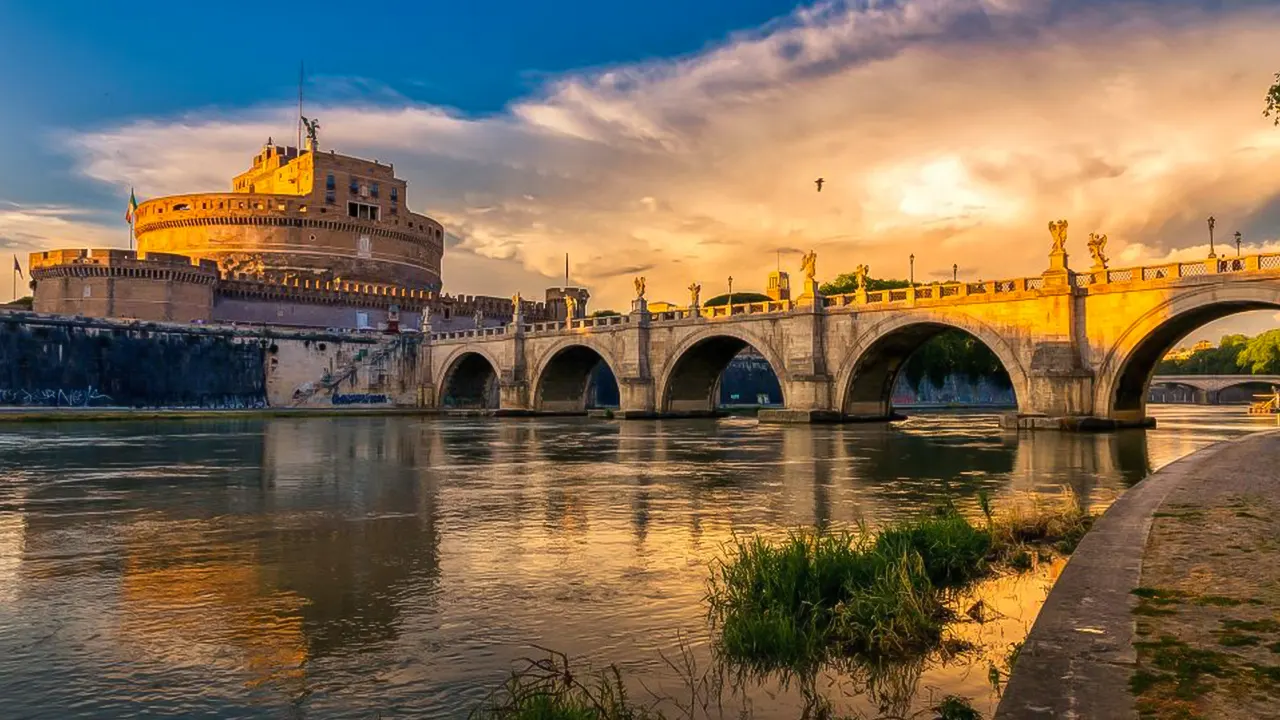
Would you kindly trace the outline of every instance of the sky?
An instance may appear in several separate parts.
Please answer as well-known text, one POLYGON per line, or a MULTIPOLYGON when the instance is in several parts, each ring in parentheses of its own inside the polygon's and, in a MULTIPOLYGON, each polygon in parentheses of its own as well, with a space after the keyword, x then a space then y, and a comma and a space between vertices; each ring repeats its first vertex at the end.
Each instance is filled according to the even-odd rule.
MULTIPOLYGON (((269 136, 282 140, 295 135, 298 63, 305 62, 307 115, 319 117, 321 146, 391 163, 409 183, 409 206, 442 221, 448 230, 444 275, 446 292, 535 297, 562 279, 565 252, 571 257, 571 280, 592 290, 592 309, 627 309, 634 275, 646 275, 650 299, 685 303, 690 281, 702 283, 704 297, 722 292, 733 275, 735 291, 759 289, 779 263, 797 278, 801 252, 816 250, 820 281, 868 263, 874 276, 906 278, 928 281, 959 275, 975 280, 1037 275, 1047 267, 1049 219, 1069 219, 1071 267, 1088 268, 1087 233, 1107 233, 1112 268, 1206 256, 1208 215, 1217 217, 1216 241, 1234 255, 1233 233, 1242 232, 1245 251, 1280 250, 1280 130, 1261 114, 1265 92, 1280 64, 1280 3, 1259 1, 921 0, 798 3, 764 0, 707 3, 655 0, 640 5, 592 2, 385 3, 354 14, 351 3, 272 4, 270 12, 139 0, 126 13, 101 2, 0 1, 0 253, 19 255, 52 247, 128 246, 123 210, 131 186, 141 199, 172 193, 225 190, 269 136)), ((1207 326, 1190 339, 1279 326, 1275 313, 1251 313, 1207 326)))

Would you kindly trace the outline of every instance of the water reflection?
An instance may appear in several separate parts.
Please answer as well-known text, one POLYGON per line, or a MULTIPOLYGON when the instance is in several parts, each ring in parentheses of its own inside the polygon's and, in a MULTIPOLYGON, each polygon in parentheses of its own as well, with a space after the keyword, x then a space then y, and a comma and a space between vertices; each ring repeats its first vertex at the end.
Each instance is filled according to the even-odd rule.
MULTIPOLYGON (((677 632, 687 632, 699 661, 707 661, 704 595, 707 563, 738 533, 779 534, 796 525, 876 524, 915 513, 946 496, 971 504, 977 492, 1057 494, 1065 487, 1099 508, 1150 471, 1199 446, 1252 428, 1218 407, 1188 412, 1161 406, 1167 429, 1101 435, 1007 434, 987 415, 924 416, 896 426, 772 427, 745 420, 616 423, 580 420, 426 420, 399 418, 47 425, 0 428, 0 694, 18 717, 90 717, 127 713, 250 716, 292 711, 326 717, 411 716, 454 717, 470 706, 537 642, 599 663, 618 662, 635 680, 655 689, 673 681, 658 653, 677 654, 677 632)), ((867 678, 838 672, 837 704, 865 708, 905 691, 909 703, 928 687, 979 695, 986 672, 958 660, 923 664, 867 698, 867 678)), ((1001 641, 1024 634, 1053 576, 1036 574, 992 591, 1017 606, 1011 624, 983 626, 1001 641)), ((747 685, 740 700, 760 717, 793 717, 804 693, 773 678, 747 685)))

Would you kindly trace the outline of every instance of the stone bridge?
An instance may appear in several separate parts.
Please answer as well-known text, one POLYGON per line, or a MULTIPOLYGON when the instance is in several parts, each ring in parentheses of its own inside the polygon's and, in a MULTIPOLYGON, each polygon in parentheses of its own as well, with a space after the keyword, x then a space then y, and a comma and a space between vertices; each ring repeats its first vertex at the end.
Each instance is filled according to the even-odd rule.
MULTIPOLYGON (((1220 400, 1219 396, 1221 392, 1230 388, 1249 385, 1255 386, 1254 391, 1265 393, 1276 387, 1280 387, 1280 375, 1239 375, 1157 375, 1152 377, 1151 382, 1152 391, 1148 399, 1154 401, 1177 402, 1193 402, 1201 404, 1218 404, 1220 400)), ((1238 393, 1233 400, 1240 400, 1238 393)))
POLYGON ((994 281, 944 283, 823 297, 810 277, 801 296, 792 300, 650 312, 641 296, 627 314, 530 324, 517 317, 507 326, 427 335, 422 396, 429 406, 488 408, 507 413, 585 412, 590 379, 599 362, 607 366, 619 383, 621 417, 685 416, 715 413, 719 375, 736 353, 750 346, 766 358, 780 381, 785 409, 761 411, 761 420, 790 421, 871 420, 893 418, 890 395, 899 370, 912 352, 936 334, 953 327, 973 335, 993 351, 1009 374, 1017 400, 1017 426, 1038 427, 1145 424, 1147 391, 1156 364, 1173 344, 1200 325, 1242 311, 1280 307, 1280 253, 1119 269, 1069 270, 1065 251, 1050 254, 1050 269, 1038 276, 994 281))

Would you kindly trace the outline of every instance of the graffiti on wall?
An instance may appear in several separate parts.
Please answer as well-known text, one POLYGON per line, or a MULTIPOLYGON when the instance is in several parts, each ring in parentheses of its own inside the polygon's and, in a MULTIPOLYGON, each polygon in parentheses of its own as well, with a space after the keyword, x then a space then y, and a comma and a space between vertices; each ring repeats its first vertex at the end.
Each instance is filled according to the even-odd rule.
POLYGON ((84 389, 40 389, 32 390, 20 389, 16 390, 0 388, 0 406, 55 407, 98 407, 112 405, 112 398, 108 395, 99 392, 96 388, 90 386, 84 389))
POLYGON ((384 404, 389 402, 388 396, 384 394, 380 394, 358 393, 359 394, 336 394, 332 396, 332 404, 337 405, 368 404, 384 404))

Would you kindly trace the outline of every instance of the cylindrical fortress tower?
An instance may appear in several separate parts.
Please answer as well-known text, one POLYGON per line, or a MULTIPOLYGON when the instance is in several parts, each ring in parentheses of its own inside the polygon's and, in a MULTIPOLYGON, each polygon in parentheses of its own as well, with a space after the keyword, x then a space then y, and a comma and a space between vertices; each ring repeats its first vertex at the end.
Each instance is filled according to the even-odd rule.
POLYGON ((393 166, 328 152, 277 146, 269 142, 254 159, 252 168, 234 178, 232 192, 169 196, 149 200, 139 205, 135 226, 138 249, 145 253, 173 253, 216 261, 224 277, 286 282, 301 280, 358 282, 440 292, 444 229, 436 220, 407 210, 406 182, 394 176, 393 166))

